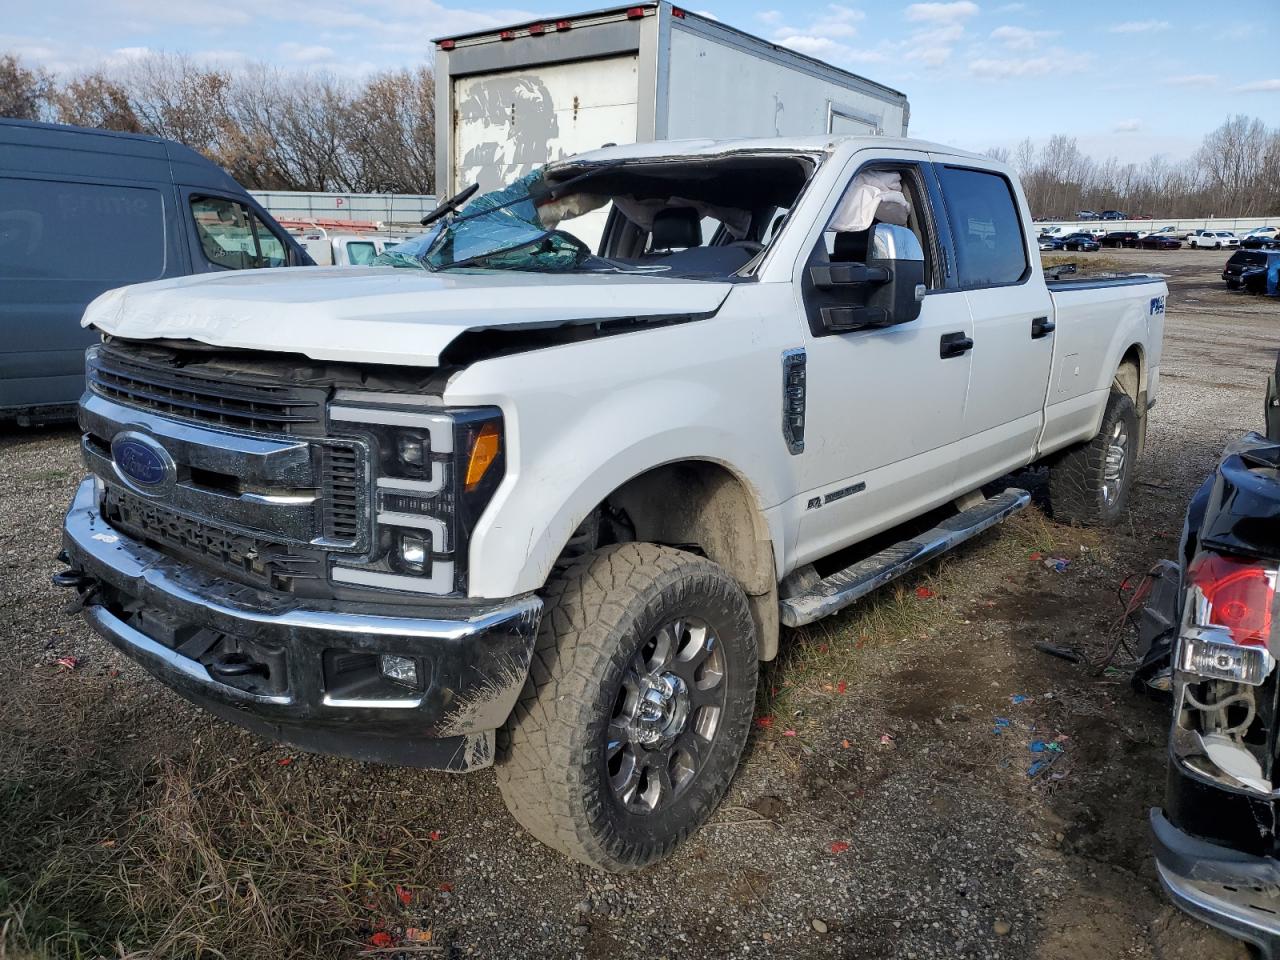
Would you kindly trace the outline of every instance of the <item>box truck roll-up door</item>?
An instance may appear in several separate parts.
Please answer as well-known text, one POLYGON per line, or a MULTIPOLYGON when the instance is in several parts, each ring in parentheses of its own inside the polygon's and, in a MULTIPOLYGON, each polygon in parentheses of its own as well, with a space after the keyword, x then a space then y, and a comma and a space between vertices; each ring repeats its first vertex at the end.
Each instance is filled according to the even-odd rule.
POLYGON ((600 147, 606 143, 631 143, 637 139, 637 55, 629 55, 460 77, 454 81, 453 192, 478 182, 482 192, 497 189, 549 161, 600 147))

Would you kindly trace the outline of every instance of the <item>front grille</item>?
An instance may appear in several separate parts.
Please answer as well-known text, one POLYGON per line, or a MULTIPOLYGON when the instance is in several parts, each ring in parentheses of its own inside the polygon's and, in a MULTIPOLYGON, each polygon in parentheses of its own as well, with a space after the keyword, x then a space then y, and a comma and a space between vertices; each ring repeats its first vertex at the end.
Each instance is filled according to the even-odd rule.
POLYGON ((155 350, 144 357, 140 351, 105 344, 90 354, 87 372, 90 387, 100 395, 120 403, 161 414, 229 428, 268 433, 314 435, 323 426, 325 390, 296 387, 286 383, 273 383, 205 374, 188 369, 175 352, 155 350))
POLYGON ((360 492, 363 481, 359 451, 354 444, 332 443, 324 446, 321 453, 324 496, 322 500, 322 526, 325 539, 354 543, 360 536, 360 492))
POLYGON ((317 580, 323 576, 324 567, 320 553, 303 551, 266 539, 228 530, 189 518, 108 484, 103 504, 103 516, 113 526, 170 553, 176 553, 220 573, 229 573, 250 585, 285 591, 297 590, 298 581, 317 580))

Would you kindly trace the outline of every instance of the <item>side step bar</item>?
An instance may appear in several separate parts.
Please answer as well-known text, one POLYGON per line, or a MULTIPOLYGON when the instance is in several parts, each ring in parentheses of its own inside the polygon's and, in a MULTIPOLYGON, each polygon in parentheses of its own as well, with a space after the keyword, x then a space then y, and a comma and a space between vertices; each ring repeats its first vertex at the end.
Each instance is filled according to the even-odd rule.
POLYGON ((780 600, 780 616, 782 624, 791 627, 803 626, 836 612, 884 585, 954 548, 1025 508, 1030 503, 1030 494, 1023 489, 1010 488, 997 495, 958 513, 918 536, 896 543, 869 557, 819 580, 810 591, 780 600))

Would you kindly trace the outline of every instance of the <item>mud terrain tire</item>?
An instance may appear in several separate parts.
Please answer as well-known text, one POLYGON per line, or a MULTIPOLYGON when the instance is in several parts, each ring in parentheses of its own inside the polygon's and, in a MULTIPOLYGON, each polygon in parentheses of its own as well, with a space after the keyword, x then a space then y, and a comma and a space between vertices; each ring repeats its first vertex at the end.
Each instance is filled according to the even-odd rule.
POLYGON ((505 729, 500 731, 496 775, 511 814, 542 843, 590 866, 611 871, 632 871, 666 857, 710 816, 730 784, 749 732, 757 679, 757 639, 744 592, 721 566, 692 553, 644 542, 610 546, 586 555, 555 576, 544 591, 545 608, 528 681, 505 729))
POLYGON ((1138 452, 1139 424, 1134 404, 1127 394, 1112 390, 1097 434, 1093 439, 1069 448, 1051 463, 1049 471, 1049 498, 1053 519, 1090 526, 1112 527, 1124 516, 1133 482, 1138 452))

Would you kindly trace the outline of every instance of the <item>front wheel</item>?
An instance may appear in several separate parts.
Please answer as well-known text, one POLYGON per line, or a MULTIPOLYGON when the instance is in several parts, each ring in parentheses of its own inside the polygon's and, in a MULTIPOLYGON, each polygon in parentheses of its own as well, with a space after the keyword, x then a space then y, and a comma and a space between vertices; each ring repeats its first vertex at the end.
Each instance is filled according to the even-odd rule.
POLYGON ((722 567, 692 553, 652 544, 631 543, 604 548, 582 558, 548 584, 543 619, 528 682, 499 742, 497 781, 512 815, 541 842, 590 866, 611 871, 635 870, 667 856, 709 817, 728 788, 749 733, 757 678, 757 640, 745 593, 722 567))
POLYGON ((1049 495, 1052 514, 1058 520, 1096 526, 1112 526, 1119 522, 1125 512, 1136 465, 1139 428, 1137 412, 1129 395, 1112 390, 1098 431, 1093 439, 1067 449, 1051 463, 1049 471, 1049 495))

